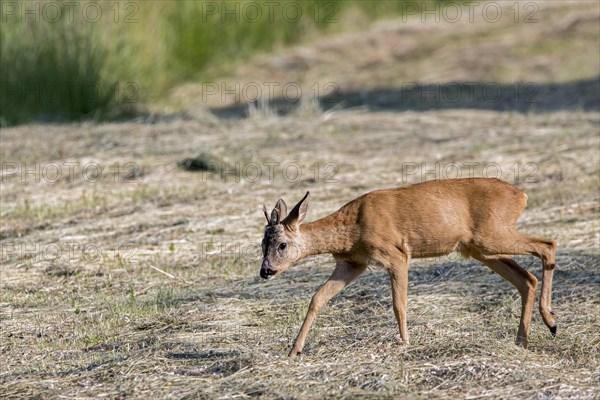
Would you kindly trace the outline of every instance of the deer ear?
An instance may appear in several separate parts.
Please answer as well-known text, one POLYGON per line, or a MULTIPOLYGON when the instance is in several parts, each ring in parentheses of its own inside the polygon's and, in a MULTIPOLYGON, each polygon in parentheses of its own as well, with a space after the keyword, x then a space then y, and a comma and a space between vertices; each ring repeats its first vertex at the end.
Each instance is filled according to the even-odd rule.
POLYGON ((265 204, 263 204, 263 212, 265 217, 267 221, 267 224, 270 224, 270 219, 268 214, 267 209, 265 204))
POLYGON ((277 202, 275 208, 278 209, 279 217, 279 222, 286 218, 287 214, 287 206, 284 200, 280 198, 277 202))
POLYGON ((286 217, 287 213, 287 206, 283 199, 279 199, 271 213, 271 216, 269 221, 269 225, 274 225, 278 224, 286 217))
POLYGON ((288 226, 294 230, 298 229, 301 223, 305 217, 307 213, 308 205, 308 200, 309 192, 307 191, 305 195, 294 207, 291 211, 289 215, 282 221, 283 224, 288 226))
POLYGON ((279 216, 278 211, 277 209, 273 209, 270 216, 269 225, 277 225, 279 221, 279 216))

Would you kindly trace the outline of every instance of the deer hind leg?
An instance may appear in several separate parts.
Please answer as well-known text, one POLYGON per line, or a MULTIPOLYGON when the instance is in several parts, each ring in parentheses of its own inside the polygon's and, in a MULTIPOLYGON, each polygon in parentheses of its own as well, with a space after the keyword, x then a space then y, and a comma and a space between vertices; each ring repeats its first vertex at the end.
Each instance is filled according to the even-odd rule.
POLYGON ((502 277, 514 285, 520 293, 522 301, 522 306, 520 322, 517 336, 516 343, 522 347, 527 348, 532 314, 535 303, 535 295, 537 287, 537 281, 536 277, 524 269, 513 260, 507 257, 496 258, 483 255, 473 250, 472 257, 480 261, 502 277))
POLYGON ((338 260, 335 269, 330 277, 317 291, 314 295, 310 303, 309 308, 304 321, 293 346, 289 354, 290 357, 294 357, 302 351, 307 336, 311 326, 319 310, 323 306, 363 272, 366 270, 366 264, 357 264, 344 261, 338 260))
POLYGON ((524 238, 529 241, 528 246, 529 253, 541 259, 543 267, 542 278, 542 286, 539 306, 539 310, 543 320, 546 325, 550 330, 552 335, 556 335, 557 328, 556 319, 551 309, 551 305, 553 273, 555 268, 555 254, 556 244, 553 239, 548 239, 529 237, 524 238))
POLYGON ((554 336, 557 329, 556 319, 551 309, 551 297, 553 274, 555 267, 555 252, 556 244, 553 239, 531 237, 514 231, 504 235, 496 235, 496 237, 503 237, 507 238, 500 242, 496 241, 483 244, 480 243, 476 246, 485 257, 490 258, 499 258, 503 255, 522 254, 532 255, 538 257, 542 262, 543 267, 541 296, 540 297, 539 308, 543 321, 554 336))

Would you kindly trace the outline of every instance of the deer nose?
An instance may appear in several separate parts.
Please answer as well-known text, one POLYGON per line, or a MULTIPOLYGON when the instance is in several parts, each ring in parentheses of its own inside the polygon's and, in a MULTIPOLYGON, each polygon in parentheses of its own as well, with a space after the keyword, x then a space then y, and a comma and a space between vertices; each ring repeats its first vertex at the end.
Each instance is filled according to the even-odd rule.
POLYGON ((270 268, 269 264, 267 259, 264 259, 261 266, 260 273, 261 278, 266 279, 275 275, 276 271, 270 268))

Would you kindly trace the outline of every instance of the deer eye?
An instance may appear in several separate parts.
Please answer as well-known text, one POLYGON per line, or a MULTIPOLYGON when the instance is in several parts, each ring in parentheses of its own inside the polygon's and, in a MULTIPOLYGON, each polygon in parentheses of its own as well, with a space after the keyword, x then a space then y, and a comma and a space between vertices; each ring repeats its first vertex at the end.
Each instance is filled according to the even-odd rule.
POLYGON ((287 244, 285 243, 280 243, 279 245, 279 249, 281 250, 285 250, 287 246, 287 244))

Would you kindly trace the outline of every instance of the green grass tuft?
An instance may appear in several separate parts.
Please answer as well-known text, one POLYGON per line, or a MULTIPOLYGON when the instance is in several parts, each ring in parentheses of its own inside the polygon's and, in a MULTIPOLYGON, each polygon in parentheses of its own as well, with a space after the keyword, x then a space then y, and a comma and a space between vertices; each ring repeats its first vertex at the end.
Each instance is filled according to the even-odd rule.
POLYGON ((107 118, 132 112, 146 102, 157 101, 175 85, 188 80, 204 81, 220 77, 255 54, 298 43, 310 37, 352 29, 356 21, 342 17, 354 9, 364 23, 378 19, 403 14, 406 1, 390 2, 316 0, 305 2, 282 0, 272 13, 261 10, 260 15, 252 13, 252 8, 246 8, 248 3, 235 1, 215 2, 186 1, 178 2, 131 2, 121 3, 81 1, 74 7, 72 2, 51 2, 60 6, 60 13, 55 15, 56 6, 47 9, 43 3, 31 1, 18 3, 17 12, 2 15, 0 53, 0 125, 9 126, 38 119, 46 121, 107 118), (284 17, 283 10, 290 4, 301 9, 301 17, 284 17), (101 9, 99 21, 94 21, 91 13, 82 12, 91 4, 101 9), (37 16, 23 14, 25 10, 38 10, 37 16), (229 15, 223 10, 238 10, 229 15))

